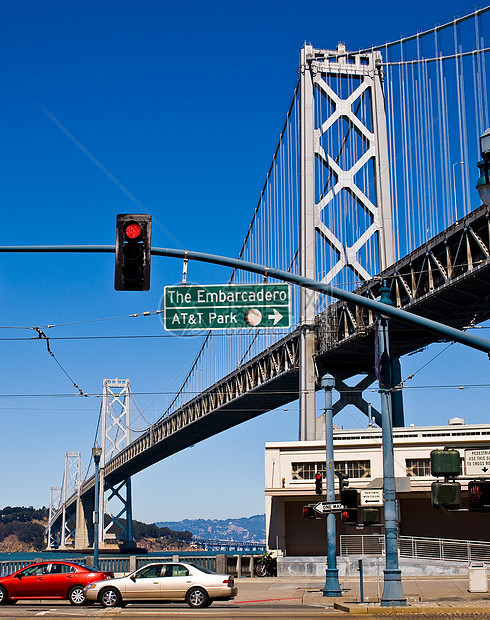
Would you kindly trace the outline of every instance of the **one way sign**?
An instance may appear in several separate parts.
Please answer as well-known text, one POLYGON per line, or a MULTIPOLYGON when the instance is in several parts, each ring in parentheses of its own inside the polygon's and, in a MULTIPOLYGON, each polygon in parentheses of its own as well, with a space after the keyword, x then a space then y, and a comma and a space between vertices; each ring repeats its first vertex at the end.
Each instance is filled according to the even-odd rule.
POLYGON ((345 508, 341 503, 335 502, 320 502, 312 508, 317 512, 321 514, 340 512, 345 508))

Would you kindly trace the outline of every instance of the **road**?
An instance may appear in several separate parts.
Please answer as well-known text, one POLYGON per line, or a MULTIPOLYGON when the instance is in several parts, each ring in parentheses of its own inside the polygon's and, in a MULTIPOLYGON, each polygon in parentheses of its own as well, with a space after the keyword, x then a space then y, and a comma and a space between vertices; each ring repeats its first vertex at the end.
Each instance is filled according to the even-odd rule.
POLYGON ((185 604, 151 605, 129 605, 125 608, 105 609, 98 607, 73 607, 64 602, 22 603, 1 608, 0 619, 43 618, 54 620, 70 619, 127 620, 160 620, 164 618, 183 620, 195 620, 199 618, 206 620, 256 620, 260 618, 276 619, 283 618, 302 620, 318 618, 358 620, 369 618, 371 620, 392 618, 395 610, 397 620, 415 620, 419 618, 470 619, 489 618, 488 610, 475 611, 474 609, 455 608, 449 612, 445 609, 443 613, 432 608, 425 610, 410 610, 387 608, 366 614, 348 613, 336 610, 330 604, 328 608, 314 607, 283 601, 255 603, 215 603, 211 608, 199 610, 191 610, 185 604))
POLYGON ((310 618, 378 619, 396 616, 397 620, 424 618, 490 618, 490 593, 468 593, 468 578, 463 576, 409 577, 404 579, 404 591, 407 598, 408 608, 379 608, 380 584, 376 578, 365 578, 365 605, 359 603, 359 578, 342 578, 342 598, 322 597, 324 579, 292 576, 286 577, 255 579, 245 578, 237 579, 238 597, 234 601, 213 603, 209 609, 191 609, 184 603, 132 604, 124 608, 105 609, 98 605, 79 607, 72 606, 66 601, 21 601, 15 605, 0 607, 0 620, 22 618, 75 619, 120 620, 154 620, 164 618, 183 620, 195 620, 200 617, 205 620, 275 618, 305 619, 310 618), (334 604, 342 605, 350 612, 334 609, 334 604))

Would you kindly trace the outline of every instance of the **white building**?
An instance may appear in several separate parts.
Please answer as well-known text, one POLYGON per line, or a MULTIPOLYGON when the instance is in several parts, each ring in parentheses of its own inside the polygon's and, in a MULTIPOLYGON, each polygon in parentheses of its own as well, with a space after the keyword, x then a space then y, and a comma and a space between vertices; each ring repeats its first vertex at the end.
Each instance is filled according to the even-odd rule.
MULTIPOLYGON (((490 424, 465 425, 463 420, 455 417, 448 426, 408 427, 394 429, 394 449, 395 471, 399 504, 399 531, 400 535, 490 541, 490 512, 447 511, 433 508, 431 504, 431 484, 437 479, 430 476, 430 452, 435 449, 442 449, 447 446, 458 450, 461 458, 461 472, 462 508, 467 508, 467 485, 470 480, 490 475, 485 466, 486 460, 479 466, 470 466, 470 458, 476 451, 488 450, 482 455, 490 460, 490 424)), ((315 473, 325 473, 325 443, 321 441, 301 442, 267 442, 265 452, 266 540, 269 549, 276 549, 288 556, 303 556, 326 555, 326 519, 308 519, 303 517, 303 506, 326 498, 315 495, 315 473)), ((380 428, 369 427, 355 430, 334 429, 334 450, 335 470, 347 474, 351 489, 382 488, 382 441, 380 428)), ((344 525, 337 516, 337 535, 384 532, 383 526, 344 525)), ((336 492, 338 497, 338 481, 336 476, 336 492)))

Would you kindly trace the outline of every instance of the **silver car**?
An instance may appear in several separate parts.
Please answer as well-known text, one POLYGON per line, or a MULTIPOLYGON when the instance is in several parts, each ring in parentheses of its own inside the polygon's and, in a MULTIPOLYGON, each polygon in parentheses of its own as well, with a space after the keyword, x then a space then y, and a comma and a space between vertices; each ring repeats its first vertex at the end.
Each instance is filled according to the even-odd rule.
POLYGON ((123 606, 130 602, 143 601, 185 601, 192 608, 208 607, 215 600, 227 601, 237 596, 237 590, 234 586, 233 576, 225 575, 219 575, 205 568, 198 567, 190 563, 174 562, 148 564, 125 577, 108 579, 90 584, 84 588, 84 593, 88 603, 98 602, 105 607, 112 607, 123 606))

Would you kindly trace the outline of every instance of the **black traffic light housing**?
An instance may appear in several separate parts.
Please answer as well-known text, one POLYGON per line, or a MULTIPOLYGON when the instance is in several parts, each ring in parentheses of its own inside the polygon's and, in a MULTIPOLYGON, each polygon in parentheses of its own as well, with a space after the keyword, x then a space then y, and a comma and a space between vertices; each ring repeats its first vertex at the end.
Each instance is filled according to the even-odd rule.
POLYGON ((361 522, 366 526, 378 525, 381 523, 380 512, 379 508, 362 508, 361 511, 361 522))
POLYGON ((148 291, 150 286, 151 238, 151 216, 144 214, 118 214, 116 222, 115 274, 115 280, 114 289, 120 291, 148 291))
POLYGON ((358 512, 357 508, 344 508, 341 513, 341 520, 343 524, 350 525, 357 525, 358 521, 358 512))
POLYGON ((459 510, 461 503, 461 486, 459 482, 451 481, 453 482, 446 481, 444 482, 433 482, 431 486, 431 499, 433 508, 442 508, 448 510, 459 510))
POLYGON ((315 476, 315 492, 318 496, 323 494, 323 490, 322 475, 321 473, 316 473, 315 476))
POLYGON ((303 506, 303 517, 313 519, 317 517, 317 516, 314 509, 314 504, 311 504, 303 506))
POLYGON ((483 480, 473 480, 468 483, 468 504, 470 510, 486 510, 490 509, 490 480, 481 479, 483 480))
POLYGON ((359 494, 357 489, 351 488, 343 488, 340 492, 340 500, 342 504, 346 508, 357 508, 359 504, 359 494))

